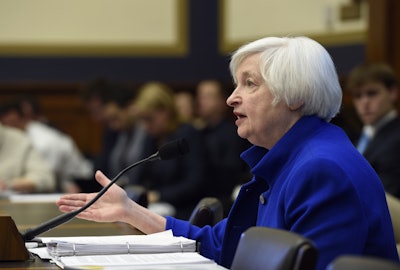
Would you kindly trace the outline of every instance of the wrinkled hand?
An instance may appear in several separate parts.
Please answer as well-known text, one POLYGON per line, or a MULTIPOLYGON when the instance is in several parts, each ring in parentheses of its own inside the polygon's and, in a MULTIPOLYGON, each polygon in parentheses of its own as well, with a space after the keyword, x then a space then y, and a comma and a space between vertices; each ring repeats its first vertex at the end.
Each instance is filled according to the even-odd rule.
MULTIPOLYGON (((115 184, 109 188, 105 194, 97 200, 94 204, 76 216, 79 218, 100 222, 113 222, 122 221, 128 210, 127 210, 133 202, 128 197, 125 191, 117 185, 115 184)), ((98 193, 92 193, 88 194, 84 193, 78 193, 74 194, 67 194, 62 196, 56 203, 60 211, 65 212, 69 212, 77 210, 85 205, 95 197, 98 193)), ((101 171, 96 171, 95 178, 99 184, 104 187, 108 185, 110 181, 101 171)))

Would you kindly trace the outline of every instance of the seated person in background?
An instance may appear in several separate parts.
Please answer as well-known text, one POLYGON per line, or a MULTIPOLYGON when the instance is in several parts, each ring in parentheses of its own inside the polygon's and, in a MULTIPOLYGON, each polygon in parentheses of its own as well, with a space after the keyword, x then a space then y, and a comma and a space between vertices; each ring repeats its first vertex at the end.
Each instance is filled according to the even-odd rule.
MULTIPOLYGON (((95 170, 100 170, 107 175, 110 175, 109 168, 110 154, 115 144, 119 131, 109 128, 105 114, 105 110, 106 104, 110 98, 110 94, 114 92, 116 85, 115 83, 105 78, 97 78, 82 86, 81 91, 81 98, 84 105, 90 115, 92 120, 100 125, 102 129, 100 151, 95 155, 91 157, 94 169, 95 170)), ((85 192, 90 192, 97 191, 101 188, 95 180, 93 176, 91 181, 80 181, 79 184, 85 192)))
POLYGON ((54 192, 55 188, 55 176, 36 150, 35 150, 26 134, 17 129, 0 124, 0 193, 6 190, 24 193, 45 192, 54 192))
POLYGON ((139 89, 139 93, 135 103, 135 111, 140 121, 152 139, 152 143, 146 151, 149 155, 157 151, 159 147, 167 142, 180 138, 184 138, 188 141, 190 152, 187 156, 181 158, 159 162, 153 162, 145 165, 143 172, 137 180, 139 184, 145 186, 149 191, 149 203, 160 202, 165 202, 173 205, 175 209, 177 217, 188 219, 192 211, 200 199, 204 197, 206 189, 214 188, 206 185, 207 181, 205 177, 205 152, 203 139, 201 133, 190 124, 183 122, 180 118, 175 103, 173 91, 164 84, 156 82, 151 82, 144 85, 139 89))
POLYGON ((178 110, 179 115, 183 122, 190 123, 196 125, 197 116, 195 110, 195 99, 194 94, 188 91, 184 90, 182 91, 176 92, 174 95, 176 106, 178 110))
POLYGON ((40 113, 38 104, 32 97, 25 96, 4 103, 0 105, 0 122, 4 124, 21 130, 25 132, 31 141, 33 146, 54 173, 56 177, 57 183, 56 192, 75 192, 80 191, 75 182, 76 179, 91 179, 93 172, 92 164, 82 154, 71 137, 57 129, 39 121, 37 117, 40 113))
MULTIPOLYGON (((135 111, 134 106, 136 91, 133 89, 120 85, 114 84, 112 92, 108 94, 108 98, 104 104, 104 119, 109 129, 115 131, 117 135, 113 146, 110 150, 108 164, 106 164, 108 174, 112 177, 116 176, 120 171, 132 164, 146 157, 147 146, 150 142, 150 138, 143 127, 137 124, 137 120, 134 111, 135 111)), ((121 176, 121 178, 118 182, 119 185, 124 186, 133 182, 138 178, 143 167, 138 167, 121 176)))
POLYGON ((234 123, 233 117, 228 112, 229 108, 226 103, 226 100, 229 95, 220 82, 216 80, 204 80, 197 84, 196 99, 197 103, 197 113, 203 124, 201 130, 204 136, 207 153, 207 173, 208 185, 212 186, 207 192, 207 196, 211 196, 219 198, 223 204, 226 213, 229 211, 232 201, 231 197, 234 186, 246 182, 250 177, 247 166, 244 161, 240 158, 240 154, 250 146, 247 141, 237 136, 237 129, 234 123))
POLYGON ((369 162, 378 174, 386 191, 394 196, 400 198, 400 119, 396 110, 395 104, 398 98, 399 90, 398 82, 393 71, 388 65, 380 63, 368 64, 361 65, 352 70, 347 80, 347 90, 351 93, 356 111, 363 124, 362 135, 356 144, 359 150, 369 162))
MULTIPOLYGON (((253 178, 242 187, 227 217, 214 226, 197 227, 184 220, 158 215, 130 200, 122 189, 116 185, 112 186, 102 198, 77 217, 104 222, 123 221, 147 234, 171 229, 175 236, 183 236, 201 242, 199 253, 230 269, 241 234, 251 226, 263 226, 295 232, 312 240, 318 250, 317 270, 323 270, 337 257, 344 254, 356 254, 380 257, 399 262, 390 216, 382 183, 374 170, 361 154, 356 150, 343 130, 329 122, 338 112, 342 103, 342 92, 334 64, 330 56, 323 46, 306 37, 268 37, 247 44, 237 50, 232 56, 230 68, 236 87, 227 100, 237 118, 235 122, 239 136, 254 144, 241 155, 251 168, 253 178)), ((97 194, 69 194, 60 198, 57 203, 61 211, 68 212, 76 210, 93 198, 97 194)), ((96 178, 103 187, 111 181, 100 172, 96 172, 96 178)))

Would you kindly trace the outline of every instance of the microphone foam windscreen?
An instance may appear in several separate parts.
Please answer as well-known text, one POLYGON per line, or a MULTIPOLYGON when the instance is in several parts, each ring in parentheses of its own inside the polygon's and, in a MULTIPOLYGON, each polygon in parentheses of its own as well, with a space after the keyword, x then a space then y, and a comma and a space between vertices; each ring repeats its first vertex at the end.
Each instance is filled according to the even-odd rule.
POLYGON ((177 139, 177 140, 164 144, 166 145, 161 146, 158 152, 159 152, 159 156, 161 160, 165 160, 179 157, 180 156, 187 154, 189 151, 189 146, 186 140, 184 139, 177 139))

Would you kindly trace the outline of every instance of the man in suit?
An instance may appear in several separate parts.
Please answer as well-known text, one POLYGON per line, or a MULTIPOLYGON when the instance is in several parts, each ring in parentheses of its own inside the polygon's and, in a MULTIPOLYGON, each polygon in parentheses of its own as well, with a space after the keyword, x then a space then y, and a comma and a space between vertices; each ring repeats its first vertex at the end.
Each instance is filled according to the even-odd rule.
POLYGON ((351 93, 356 111, 363 124, 362 134, 356 143, 358 149, 370 163, 380 177, 386 192, 400 198, 400 119, 396 110, 395 104, 398 96, 398 82, 393 71, 388 65, 379 63, 361 65, 353 69, 350 73, 347 82, 347 88, 351 93))

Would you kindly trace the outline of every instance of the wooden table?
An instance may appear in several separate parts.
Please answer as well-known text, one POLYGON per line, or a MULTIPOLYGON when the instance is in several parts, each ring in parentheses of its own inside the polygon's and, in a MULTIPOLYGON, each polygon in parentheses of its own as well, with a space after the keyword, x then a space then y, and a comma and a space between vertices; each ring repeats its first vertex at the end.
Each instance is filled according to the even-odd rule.
MULTIPOLYGON (((4 200, 0 200, 0 211, 2 215, 8 215, 12 217, 17 227, 19 232, 24 232, 26 229, 33 228, 46 221, 61 214, 54 202, 29 202, 17 203, 4 200)), ((140 234, 141 232, 126 224, 120 223, 98 223, 74 218, 68 222, 40 235, 41 236, 92 236, 111 235, 134 234, 140 234)), ((53 264, 35 257, 33 260, 20 262, 0 262, 0 268, 15 269, 61 269, 53 264)))

